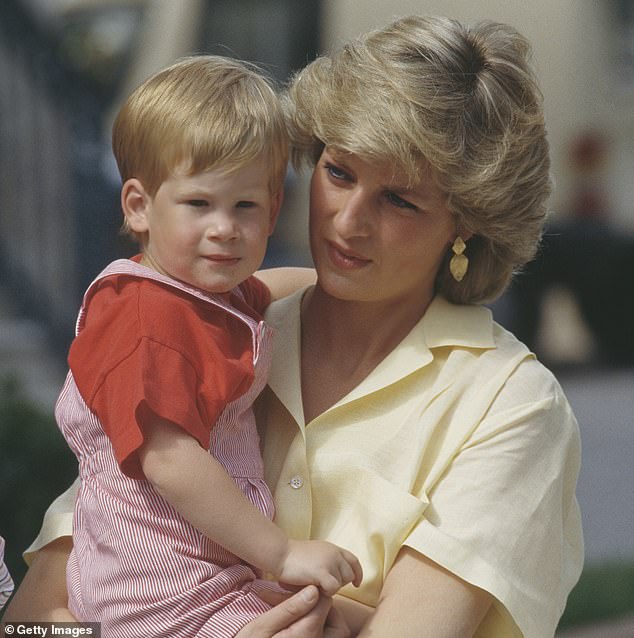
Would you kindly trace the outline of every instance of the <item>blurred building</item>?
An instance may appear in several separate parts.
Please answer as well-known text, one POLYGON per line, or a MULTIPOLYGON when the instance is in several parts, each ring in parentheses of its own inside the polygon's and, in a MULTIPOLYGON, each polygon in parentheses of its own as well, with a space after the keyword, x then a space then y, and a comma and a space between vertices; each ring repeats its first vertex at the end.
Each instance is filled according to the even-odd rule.
MULTIPOLYGON (((113 117, 125 97, 152 73, 185 55, 203 52, 218 53, 256 62, 279 83, 316 54, 320 8, 319 0, 178 0, 4 0, 0 4, 0 255, 0 275, 26 313, 44 321, 60 351, 64 353, 72 335, 75 313, 86 285, 111 259, 131 253, 135 248, 119 235, 119 179, 110 149, 110 128, 113 117)), ((309 263, 305 233, 306 215, 284 215, 270 246, 269 263, 309 263)), ((286 208, 294 203, 291 174, 286 208)))

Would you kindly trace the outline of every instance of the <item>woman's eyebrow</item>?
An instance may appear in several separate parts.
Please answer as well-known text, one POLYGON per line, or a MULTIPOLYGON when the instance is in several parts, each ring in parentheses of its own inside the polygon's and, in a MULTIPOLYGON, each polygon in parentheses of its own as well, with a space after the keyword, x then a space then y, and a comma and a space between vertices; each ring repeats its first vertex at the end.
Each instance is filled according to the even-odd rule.
POLYGON ((329 160, 335 162, 340 165, 344 168, 348 168, 347 162, 344 158, 343 154, 336 151, 330 150, 331 151, 326 150, 325 153, 326 157, 324 158, 328 161, 329 160))
POLYGON ((420 184, 413 185, 409 183, 399 181, 396 181, 385 184, 385 188, 399 194, 424 195, 429 194, 429 189, 425 187, 421 189, 420 184))

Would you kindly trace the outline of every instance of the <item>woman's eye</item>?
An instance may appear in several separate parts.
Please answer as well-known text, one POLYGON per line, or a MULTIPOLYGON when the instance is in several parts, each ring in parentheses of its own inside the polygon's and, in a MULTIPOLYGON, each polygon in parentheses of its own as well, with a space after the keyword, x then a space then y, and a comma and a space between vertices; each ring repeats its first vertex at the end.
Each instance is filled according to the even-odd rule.
POLYGON ((347 172, 335 165, 331 163, 326 163, 325 167, 327 171, 330 176, 337 180, 345 180, 349 178, 349 176, 347 172))
POLYGON ((414 210, 418 209, 415 205, 404 199, 392 192, 388 192, 386 196, 389 202, 393 205, 399 208, 404 208, 414 210))

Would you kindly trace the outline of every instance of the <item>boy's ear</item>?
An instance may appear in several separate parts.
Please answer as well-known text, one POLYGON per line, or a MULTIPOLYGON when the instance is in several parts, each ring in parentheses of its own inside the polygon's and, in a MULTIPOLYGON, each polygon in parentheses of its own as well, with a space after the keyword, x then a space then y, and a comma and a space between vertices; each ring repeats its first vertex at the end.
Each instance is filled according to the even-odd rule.
POLYGON ((136 178, 130 178, 124 183, 121 192, 121 202, 122 210, 128 225, 131 230, 137 233, 142 233, 148 231, 148 216, 152 200, 146 191, 142 183, 136 178))
POLYGON ((282 188, 278 193, 274 194, 271 198, 271 204, 269 230, 269 235, 272 235, 284 198, 284 192, 282 188))

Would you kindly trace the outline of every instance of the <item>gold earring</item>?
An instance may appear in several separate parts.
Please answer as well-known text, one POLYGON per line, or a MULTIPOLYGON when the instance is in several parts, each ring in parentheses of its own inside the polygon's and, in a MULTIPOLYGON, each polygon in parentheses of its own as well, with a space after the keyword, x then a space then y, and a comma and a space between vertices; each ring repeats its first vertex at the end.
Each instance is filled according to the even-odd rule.
POLYGON ((463 253, 466 248, 466 244, 460 236, 457 236, 452 246, 453 255, 450 261, 449 266, 450 271, 455 281, 460 282, 464 277, 468 269, 469 260, 463 253))

